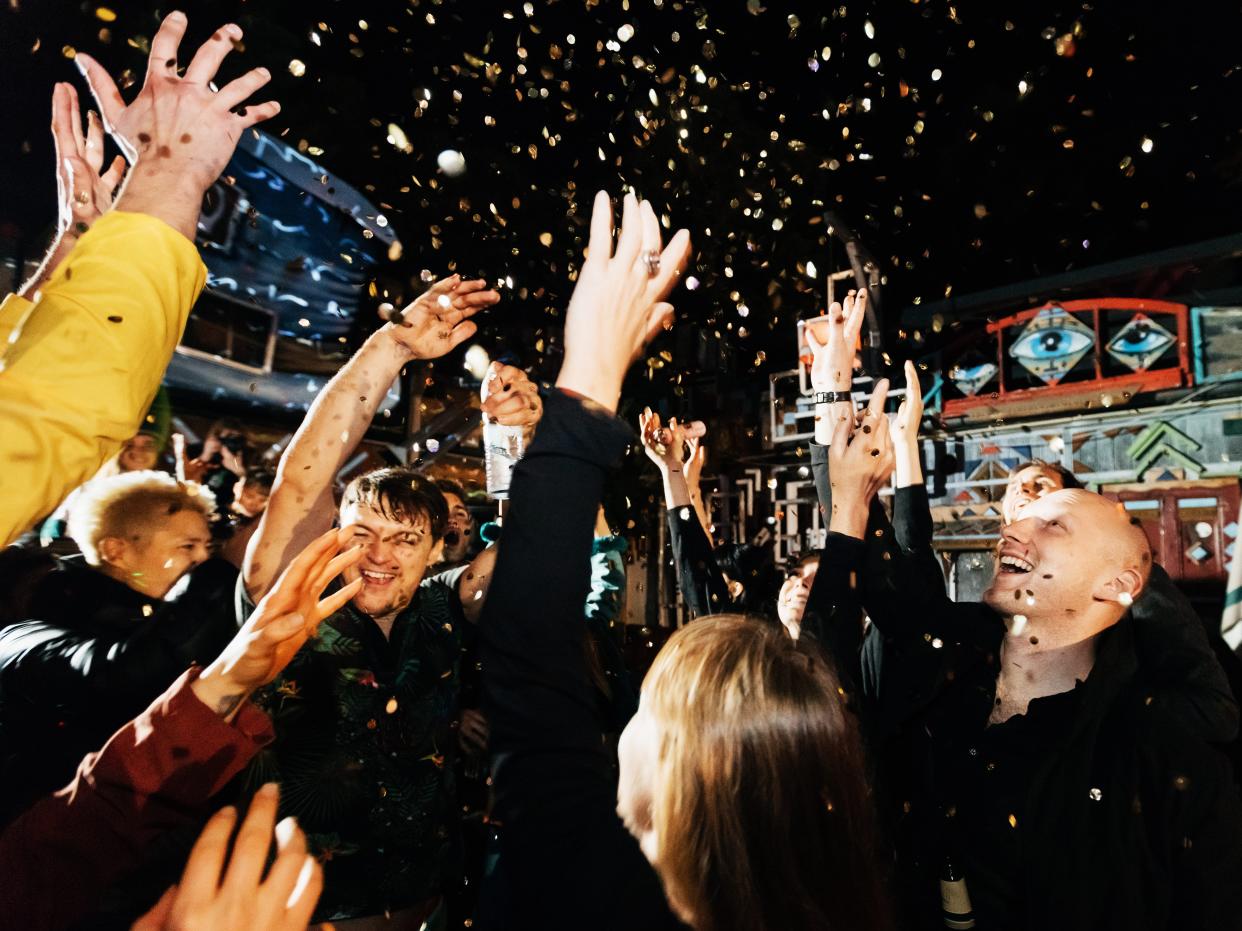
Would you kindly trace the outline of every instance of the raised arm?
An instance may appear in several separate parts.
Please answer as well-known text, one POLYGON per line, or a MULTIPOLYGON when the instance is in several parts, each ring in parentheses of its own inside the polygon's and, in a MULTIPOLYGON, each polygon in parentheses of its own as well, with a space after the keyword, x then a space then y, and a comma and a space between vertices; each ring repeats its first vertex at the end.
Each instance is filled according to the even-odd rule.
POLYGON ((565 360, 555 391, 546 395, 546 413, 536 439, 515 472, 504 538, 480 629, 483 638, 497 818, 506 824, 502 838, 511 894, 509 917, 515 926, 624 928, 662 905, 660 883, 616 815, 615 783, 601 740, 601 727, 584 658, 583 602, 589 582, 592 529, 607 467, 619 459, 631 434, 614 416, 624 374, 644 343, 661 329, 673 308, 663 302, 685 260, 690 240, 683 230, 661 254, 658 221, 650 207, 627 195, 621 236, 613 255, 610 208, 605 194, 596 197, 588 255, 571 300, 565 328, 565 360))
POLYGON ((477 326, 468 318, 500 298, 480 280, 464 281, 456 275, 440 280, 403 310, 397 319, 376 331, 320 392, 281 459, 267 507, 248 548, 243 569, 244 584, 251 598, 258 601, 292 558, 308 541, 331 526, 334 514, 332 491, 336 474, 355 449, 369 427, 382 399, 404 366, 414 361, 439 358, 473 335, 477 326))
MULTIPOLYGON (((153 41, 147 79, 136 100, 127 107, 106 72, 85 54, 78 59, 96 95, 105 125, 134 164, 115 209, 98 220, 55 268, 0 361, 0 457, 7 463, 0 478, 0 545, 10 542, 92 475, 136 431, 153 398, 206 274, 192 241, 203 194, 227 164, 242 131, 277 112, 275 103, 232 111, 269 78, 260 68, 212 93, 207 84, 241 32, 237 26, 224 27, 200 49, 183 78, 176 71, 177 47, 187 24, 184 14, 174 12, 165 19, 153 41)), ((73 183, 86 185, 85 174, 73 183)))
POLYGON ((698 443, 705 430, 702 423, 681 424, 673 417, 667 426, 662 426, 659 415, 646 408, 639 420, 640 437, 646 454, 660 469, 664 491, 671 547, 678 577, 679 589, 693 618, 731 610, 732 600, 725 579, 715 559, 710 541, 695 507, 686 472, 698 453, 698 443))

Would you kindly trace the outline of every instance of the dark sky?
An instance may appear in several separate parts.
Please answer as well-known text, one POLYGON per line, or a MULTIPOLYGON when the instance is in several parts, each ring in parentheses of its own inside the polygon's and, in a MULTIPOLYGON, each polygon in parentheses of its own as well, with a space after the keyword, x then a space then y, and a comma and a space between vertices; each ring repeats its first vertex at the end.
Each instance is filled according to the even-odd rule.
MULTIPOLYGON (((531 363, 555 351, 558 316, 567 301, 594 190, 634 187, 677 225, 696 233, 695 290, 678 300, 684 332, 723 334, 739 375, 792 364, 793 321, 821 309, 825 271, 845 261, 822 222, 826 206, 854 226, 885 269, 889 315, 917 298, 927 301, 1233 232, 1242 206, 1238 3, 856 2, 534 0, 530 2, 225 0, 184 3, 191 24, 181 61, 219 24, 233 19, 246 29, 245 50, 229 57, 224 78, 263 63, 276 74, 270 90, 285 110, 269 127, 381 203, 407 247, 400 274, 451 267, 514 281, 507 309, 496 311, 490 329, 531 363), (444 148, 464 153, 466 173, 449 179, 436 166, 444 148)), ((8 125, 0 140, 0 219, 36 230, 50 222, 55 205, 47 115, 52 81, 77 78, 64 48, 86 49, 112 69, 142 75, 145 43, 168 6, 135 0, 75 4, 43 0, 6 0, 0 19, 0 108, 8 125)), ((702 364, 675 335, 653 347, 654 381, 702 364)))

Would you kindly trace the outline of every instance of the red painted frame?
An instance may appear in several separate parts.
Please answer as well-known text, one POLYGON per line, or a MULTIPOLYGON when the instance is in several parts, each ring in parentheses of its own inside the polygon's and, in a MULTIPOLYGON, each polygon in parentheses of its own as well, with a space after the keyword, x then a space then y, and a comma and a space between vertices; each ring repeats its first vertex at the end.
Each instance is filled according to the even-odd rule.
POLYGON ((1071 400, 1074 396, 1098 393, 1109 388, 1126 389, 1130 394, 1192 385, 1194 381, 1191 365, 1189 341, 1189 308, 1183 304, 1164 301, 1127 298, 1099 298, 1060 302, 1051 302, 987 323, 987 332, 996 336, 998 391, 971 397, 945 400, 942 410, 943 418, 969 418, 981 408, 992 410, 1008 404, 1029 406, 1040 401, 1071 400), (1025 323, 1044 311, 1056 307, 1072 314, 1090 312, 1096 337, 1094 346, 1095 378, 1060 384, 1010 390, 1005 389, 1004 331, 1025 323), (1173 316, 1176 323, 1178 366, 1154 371, 1137 371, 1123 375, 1104 377, 1102 368, 1104 348, 1101 330, 1101 311, 1126 311, 1173 316))

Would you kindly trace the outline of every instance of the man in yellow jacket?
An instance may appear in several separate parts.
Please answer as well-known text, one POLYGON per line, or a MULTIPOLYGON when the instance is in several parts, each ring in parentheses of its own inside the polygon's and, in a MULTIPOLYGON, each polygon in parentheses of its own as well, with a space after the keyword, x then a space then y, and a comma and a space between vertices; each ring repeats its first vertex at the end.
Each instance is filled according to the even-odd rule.
POLYGON ((126 106, 115 84, 99 64, 82 53, 76 57, 101 111, 103 123, 133 166, 113 209, 107 210, 120 169, 115 164, 102 175, 102 136, 93 119, 84 138, 72 88, 57 87, 52 110, 62 208, 61 235, 32 285, 0 304, 0 405, 0 545, 7 545, 94 473, 136 431, 155 394, 207 274, 193 243, 202 197, 227 164, 243 130, 280 112, 276 102, 244 107, 247 98, 271 79, 266 68, 253 69, 216 92, 209 85, 225 56, 241 38, 241 27, 226 24, 202 45, 181 76, 176 55, 188 21, 179 10, 167 16, 153 40, 145 85, 133 102, 126 106))

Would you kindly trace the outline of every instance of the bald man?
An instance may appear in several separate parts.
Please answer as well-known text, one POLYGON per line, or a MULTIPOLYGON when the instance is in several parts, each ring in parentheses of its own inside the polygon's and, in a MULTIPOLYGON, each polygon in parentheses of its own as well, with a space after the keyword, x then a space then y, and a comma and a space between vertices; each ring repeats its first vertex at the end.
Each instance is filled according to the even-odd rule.
POLYGON ((833 475, 833 504, 825 563, 856 579, 884 659, 874 678, 863 677, 863 712, 889 722, 872 733, 883 797, 890 805, 905 926, 912 928, 973 927, 984 929, 1213 929, 1242 927, 1242 810, 1227 762, 1169 710, 1136 656, 1129 608, 1142 592, 1152 569, 1146 540, 1118 505, 1088 491, 1061 489, 1029 502, 1003 531, 996 574, 981 603, 953 603, 939 584, 924 584, 902 569, 902 553, 881 508, 869 507, 882 459, 863 456, 833 475), (955 882, 941 883, 950 868, 955 882))

